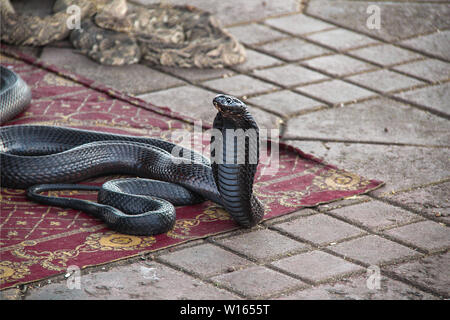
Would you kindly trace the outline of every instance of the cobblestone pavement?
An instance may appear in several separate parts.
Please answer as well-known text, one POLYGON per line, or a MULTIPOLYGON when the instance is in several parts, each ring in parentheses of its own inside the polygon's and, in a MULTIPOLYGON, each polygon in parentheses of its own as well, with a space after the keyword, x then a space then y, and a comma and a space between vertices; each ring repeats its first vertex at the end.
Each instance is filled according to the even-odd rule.
MULTIPOLYGON (((220 1, 198 0, 173 0, 168 2, 182 4, 187 3, 213 12, 232 33, 246 45, 249 61, 239 66, 222 70, 184 70, 136 65, 119 68, 101 66, 76 53, 64 42, 39 50, 27 50, 46 61, 66 68, 152 102, 210 121, 215 113, 210 106, 211 97, 219 91, 238 96, 249 104, 261 127, 280 129, 284 140, 337 166, 364 176, 385 181, 384 187, 366 195, 298 211, 266 222, 250 230, 241 230, 207 238, 139 257, 81 271, 81 290, 69 290, 62 275, 33 285, 1 291, 3 299, 369 299, 441 299, 450 297, 450 233, 448 228, 450 220, 450 121, 450 5, 448 1, 411 1, 283 0, 236 0, 220 1), (378 11, 381 24, 376 28, 378 11)), ((138 0, 145 4, 157 1, 138 0)))

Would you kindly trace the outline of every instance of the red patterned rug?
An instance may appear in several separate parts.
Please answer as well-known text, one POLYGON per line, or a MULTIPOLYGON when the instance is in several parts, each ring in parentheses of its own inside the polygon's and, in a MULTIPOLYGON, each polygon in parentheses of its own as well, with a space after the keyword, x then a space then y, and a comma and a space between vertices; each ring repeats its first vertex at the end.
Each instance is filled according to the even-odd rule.
MULTIPOLYGON (((82 212, 36 204, 27 200, 23 190, 1 188, 0 241, 0 284, 2 289, 16 285, 35 281, 66 272, 68 267, 74 265, 80 268, 107 263, 168 247, 184 242, 239 228, 226 212, 212 202, 177 208, 177 221, 174 229, 167 233, 155 236, 132 236, 119 234, 107 229, 100 221, 82 212)), ((32 89, 33 100, 29 109, 6 125, 32 124, 64 126, 139 136, 149 136, 170 139, 176 130, 193 131, 193 119, 124 94, 87 79, 14 51, 2 46, 1 63, 21 75, 32 89)), ((312 206, 368 192, 382 185, 380 181, 368 180, 357 175, 323 163, 319 160, 292 147, 280 143, 278 170, 275 174, 262 173, 270 164, 260 164, 255 184, 255 192, 264 204, 267 219, 295 211, 307 206, 312 206)), ((53 193, 62 196, 70 195, 95 200, 96 194, 71 191, 53 193)), ((90 180, 89 183, 100 184, 112 177, 90 180)))

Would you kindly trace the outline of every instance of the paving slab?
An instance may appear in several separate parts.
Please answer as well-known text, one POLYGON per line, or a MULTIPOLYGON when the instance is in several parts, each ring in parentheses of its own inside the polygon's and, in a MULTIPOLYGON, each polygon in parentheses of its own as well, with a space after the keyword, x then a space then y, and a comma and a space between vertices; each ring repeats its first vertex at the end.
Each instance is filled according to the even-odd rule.
POLYGON ((241 97, 274 90, 278 88, 278 87, 262 81, 250 77, 246 75, 238 75, 230 77, 203 82, 203 85, 213 90, 225 93, 232 95, 241 97))
POLYGON ((318 212, 312 209, 306 208, 304 208, 299 210, 288 214, 277 217, 271 218, 267 220, 266 220, 262 223, 267 226, 273 226, 280 223, 290 221, 299 217, 309 216, 310 215, 317 214, 318 212))
POLYGON ((448 268, 450 264, 450 253, 448 252, 443 254, 430 256, 417 261, 414 261, 398 265, 390 266, 386 267, 386 270, 394 273, 402 278, 430 289, 448 299, 450 296, 450 275, 448 271, 448 268))
POLYGON ((297 15, 292 15, 281 17, 268 19, 264 21, 264 23, 271 26, 284 31, 291 34, 300 35, 336 28, 335 26, 319 20, 307 16, 303 14, 295 14, 297 15))
MULTIPOLYGON (((374 99, 340 108, 335 108, 323 110, 313 113, 305 114, 289 120, 287 129, 284 138, 299 137, 329 139, 339 139, 351 141, 363 141, 393 143, 432 145, 443 145, 448 146, 450 141, 450 122, 432 114, 417 109, 392 100, 381 98, 383 99, 374 99)), ((312 94, 318 95, 319 90, 311 90, 311 86, 320 86, 324 91, 327 83, 323 82, 318 84, 299 88, 297 89, 312 94)), ((321 99, 331 99, 326 96, 322 96, 321 99)), ((341 87, 347 89, 347 83, 341 87)), ((338 100, 335 96, 332 99, 338 100)), ((339 93, 344 94, 343 90, 339 93)), ((347 99, 353 96, 349 95, 347 99)))
POLYGON ((365 202, 372 201, 372 198, 367 195, 361 194, 363 195, 356 195, 339 200, 326 204, 322 204, 317 207, 318 212, 327 212, 336 209, 365 202))
POLYGON ((235 36, 239 41, 245 44, 257 44, 266 42, 287 37, 287 35, 260 24, 254 23, 249 24, 241 25, 229 28, 229 32, 235 36))
POLYGON ((447 226, 431 221, 423 221, 384 231, 384 233, 421 249, 431 252, 450 247, 450 231, 447 226))
MULTIPOLYGON (((295 89, 300 92, 325 101, 333 105, 339 105, 357 101, 363 99, 376 96, 376 93, 367 90, 341 80, 336 79, 334 80, 321 82, 316 84, 312 84, 298 87, 295 89)), ((287 128, 295 131, 296 133, 298 128, 295 124, 295 119, 294 124, 287 128)), ((295 132, 293 136, 296 136, 295 132)))
POLYGON ((242 254, 256 261, 264 261, 273 259, 277 257, 307 249, 307 245, 301 242, 289 238, 271 230, 265 229, 255 231, 229 237, 216 239, 215 241, 219 244, 242 254))
POLYGON ((389 70, 383 69, 377 71, 360 74, 348 77, 345 79, 357 84, 384 93, 406 89, 426 84, 424 82, 389 70))
POLYGON ((210 91, 190 85, 178 87, 154 92, 146 94, 140 95, 138 97, 155 105, 168 107, 175 111, 185 114, 191 117, 212 123, 214 118, 217 113, 217 109, 213 106, 212 101, 215 95, 219 93, 219 92, 210 91))
POLYGON ((426 59, 418 61, 400 65, 393 67, 393 69, 399 71, 433 82, 437 82, 444 81, 450 79, 450 63, 443 62, 439 60, 433 59, 426 59))
POLYGON ((305 68, 297 65, 290 64, 281 66, 263 69, 264 70, 256 70, 252 73, 257 76, 276 83, 283 86, 292 86, 305 84, 321 80, 328 79, 328 77, 322 74, 305 68))
POLYGON ((289 61, 295 61, 319 56, 330 53, 330 51, 322 47, 297 38, 288 38, 290 39, 285 39, 268 43, 263 45, 258 46, 258 48, 270 54, 282 59, 289 61))
POLYGON ((194 82, 198 82, 211 79, 224 77, 228 77, 234 75, 234 73, 232 70, 225 68, 220 68, 215 69, 211 68, 202 69, 198 68, 188 68, 166 67, 159 67, 159 70, 162 70, 163 72, 171 74, 181 78, 187 81, 194 82))
POLYGON ((306 36, 308 39, 319 43, 325 46, 341 51, 349 50, 350 49, 365 46, 370 44, 374 44, 379 43, 377 40, 361 34, 344 29, 340 28, 316 33, 306 36))
MULTIPOLYGON (((300 8, 299 2, 295 0, 275 1, 248 0, 244 2, 238 0, 234 0, 214 2, 213 6, 209 0, 166 0, 163 2, 167 3, 183 5, 187 4, 210 12, 217 16, 223 25, 230 25, 248 21, 258 20, 273 16, 294 12, 297 12, 300 8)), ((144 4, 160 3, 162 0, 137 0, 134 2, 144 4)))
POLYGON ((384 66, 388 66, 413 60, 423 58, 423 56, 417 53, 395 46, 391 44, 379 44, 381 45, 376 45, 349 51, 347 54, 353 55, 358 57, 384 66))
POLYGON ((303 64, 312 68, 326 73, 338 77, 352 74, 370 70, 376 70, 377 67, 368 63, 340 54, 330 55, 316 58, 308 60, 303 62, 303 64))
POLYGON ((160 299, 164 300, 171 299, 238 299, 239 297, 212 285, 206 283, 156 262, 146 262, 140 263, 134 263, 129 265, 114 267, 104 272, 97 272, 81 275, 80 289, 69 289, 67 285, 67 281, 49 284, 36 290, 30 289, 26 297, 27 300, 70 300, 74 299, 89 300, 104 300, 131 299, 135 300, 160 299))
POLYGON ((0 292, 0 301, 5 300, 19 300, 21 299, 22 293, 20 289, 16 287, 14 288, 5 289, 1 291, 0 292))
POLYGON ((323 159, 327 162, 363 176, 380 180, 385 182, 385 186, 373 191, 372 194, 381 195, 411 188, 450 178, 448 167, 449 150, 446 148, 432 148, 401 146, 368 144, 360 143, 356 144, 342 143, 303 141, 291 141, 289 143, 299 148, 306 153, 311 153, 316 156, 323 159))
POLYGON ((255 107, 249 106, 247 106, 248 111, 252 114, 257 123, 259 128, 262 129, 268 129, 266 130, 272 129, 281 130, 281 126, 284 122, 284 120, 278 116, 260 109, 255 107))
POLYGON ((48 47, 43 49, 40 58, 44 61, 74 72, 78 74, 97 81, 100 83, 110 86, 122 92, 134 94, 141 94, 146 92, 168 88, 183 84, 183 81, 140 64, 135 64, 127 66, 112 66, 102 65, 77 52, 73 49, 48 47))
POLYGON ((374 231, 377 231, 386 228, 394 227, 399 225, 424 219, 422 217, 416 214, 409 212, 406 210, 375 200, 367 202, 336 209, 329 211, 334 215, 347 219, 353 223, 369 228, 374 231))
POLYGON ((282 259, 272 263, 276 267, 314 283, 321 282, 327 280, 336 279, 343 276, 363 270, 363 268, 357 265, 340 258, 318 250, 296 255, 282 259))
POLYGON ((376 235, 370 235, 340 243, 335 245, 327 247, 334 252, 368 265, 381 265, 390 262, 394 262, 403 259, 416 256, 420 256, 420 253, 407 247, 381 237, 376 235))
MULTIPOLYGON (((405 40, 399 43, 409 48, 415 49, 444 59, 450 60, 450 31, 446 30, 444 31, 439 31, 435 33, 428 35, 421 36, 416 38, 405 40)), ((450 8, 448 5, 447 8, 450 8)))
POLYGON ((286 295, 282 295, 277 299, 298 300, 432 300, 439 299, 438 297, 401 282, 385 277, 381 271, 380 285, 379 288, 370 284, 369 275, 363 275, 355 276, 341 280, 331 284, 322 284, 286 295))
POLYGON ((274 228, 295 237, 312 242, 317 245, 325 245, 333 242, 337 242, 345 239, 361 235, 365 233, 364 231, 356 227, 324 214, 317 214, 278 224, 272 227, 274 228))
POLYGON ((283 64, 281 60, 275 58, 251 49, 246 50, 247 55, 247 59, 244 63, 234 66, 233 68, 242 72, 250 71, 256 69, 268 67, 283 64))
POLYGON ((429 109, 434 110, 447 116, 450 116, 450 83, 446 83, 439 85, 426 87, 404 92, 397 93, 395 96, 408 101, 424 106, 429 109))
POLYGON ((225 250, 212 244, 202 244, 159 256, 158 259, 175 266, 186 270, 202 277, 207 277, 240 269, 252 264, 251 262, 225 250))
POLYGON ((246 100, 250 103, 254 104, 263 108, 282 115, 287 117, 303 112, 307 110, 311 110, 319 108, 325 106, 322 102, 309 98, 297 93, 287 90, 284 90, 275 92, 256 96, 246 100))
POLYGON ((304 282, 273 270, 267 268, 263 266, 255 266, 210 278, 211 280, 220 285, 242 294, 249 298, 265 297, 270 296, 283 291, 298 287, 306 286, 304 282))
POLYGON ((450 194, 450 182, 446 182, 439 184, 428 186, 410 191, 399 193, 389 194, 385 196, 388 200, 414 211, 418 212, 423 215, 433 218, 443 222, 450 223, 450 199, 448 195, 450 194))
POLYGON ((450 28, 450 22, 447 18, 450 14, 450 8, 447 3, 416 3, 409 1, 373 1, 369 2, 363 1, 341 0, 310 0, 306 9, 306 14, 318 17, 330 22, 370 35, 381 38, 387 41, 391 41, 408 38, 413 36, 450 28), (369 5, 375 5, 379 8, 380 14, 380 28, 369 29, 367 25, 367 20, 374 13, 368 14, 367 11, 369 5))

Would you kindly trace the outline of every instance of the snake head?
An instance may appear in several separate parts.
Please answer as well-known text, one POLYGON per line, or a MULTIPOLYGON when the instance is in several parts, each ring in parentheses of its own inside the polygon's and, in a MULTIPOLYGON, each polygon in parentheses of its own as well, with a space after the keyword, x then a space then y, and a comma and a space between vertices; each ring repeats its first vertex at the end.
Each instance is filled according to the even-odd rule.
POLYGON ((220 94, 213 99, 213 104, 220 113, 224 116, 233 116, 244 115, 247 111, 247 106, 243 102, 236 98, 228 95, 220 94))

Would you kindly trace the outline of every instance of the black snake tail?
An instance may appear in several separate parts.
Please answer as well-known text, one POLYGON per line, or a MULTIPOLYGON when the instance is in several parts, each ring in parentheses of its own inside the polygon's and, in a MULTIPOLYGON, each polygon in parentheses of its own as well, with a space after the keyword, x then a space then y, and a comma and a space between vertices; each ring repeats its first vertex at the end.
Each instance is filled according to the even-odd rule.
POLYGON ((102 220, 110 228, 116 231, 124 234, 139 235, 148 235, 162 233, 166 232, 172 229, 175 223, 175 217, 172 213, 174 209, 173 205, 169 202, 160 198, 149 197, 136 195, 128 195, 118 190, 108 190, 101 187, 76 184, 42 184, 33 186, 27 189, 27 196, 31 199, 38 202, 49 205, 78 210, 88 213, 102 220), (46 196, 39 193, 50 191, 60 191, 62 190, 72 190, 99 191, 99 203, 86 200, 61 197, 46 196), (114 206, 103 204, 104 202, 114 203, 114 206))

